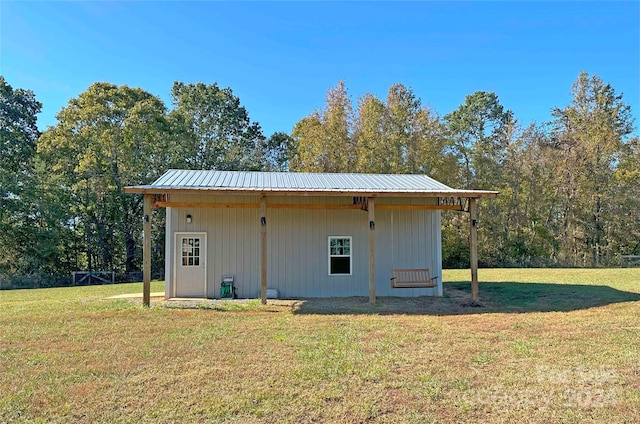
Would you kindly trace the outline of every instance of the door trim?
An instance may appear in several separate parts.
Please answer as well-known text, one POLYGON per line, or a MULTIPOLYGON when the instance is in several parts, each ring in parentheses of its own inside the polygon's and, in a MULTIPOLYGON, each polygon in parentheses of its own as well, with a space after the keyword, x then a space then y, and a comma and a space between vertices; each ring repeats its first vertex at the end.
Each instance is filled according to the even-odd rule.
POLYGON ((203 240, 203 245, 204 255, 199 256, 204 262, 204 285, 203 298, 207 298, 208 287, 207 268, 208 261, 207 260, 208 255, 207 236, 207 232, 191 232, 181 231, 174 233, 174 248, 172 253, 173 267, 173 272, 172 297, 176 298, 177 288, 177 277, 178 263, 179 246, 181 250, 181 245, 179 242, 179 237, 188 236, 201 236, 203 240))

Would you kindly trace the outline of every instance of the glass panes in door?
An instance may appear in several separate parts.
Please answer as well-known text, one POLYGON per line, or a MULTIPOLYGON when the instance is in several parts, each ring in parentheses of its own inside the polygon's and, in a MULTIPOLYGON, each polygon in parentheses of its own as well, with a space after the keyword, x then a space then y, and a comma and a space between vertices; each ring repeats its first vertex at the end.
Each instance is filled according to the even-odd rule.
POLYGON ((200 266, 200 253, 201 241, 200 237, 181 237, 182 254, 182 258, 181 262, 182 266, 200 266))

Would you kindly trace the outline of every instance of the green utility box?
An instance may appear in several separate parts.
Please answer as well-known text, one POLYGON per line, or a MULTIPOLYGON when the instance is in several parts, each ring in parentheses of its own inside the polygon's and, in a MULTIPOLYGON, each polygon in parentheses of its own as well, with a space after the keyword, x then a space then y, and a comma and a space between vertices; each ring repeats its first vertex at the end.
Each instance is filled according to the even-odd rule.
POLYGON ((232 299, 236 298, 234 283, 234 275, 230 274, 226 274, 228 275, 223 275, 221 284, 220 297, 222 299, 232 299))

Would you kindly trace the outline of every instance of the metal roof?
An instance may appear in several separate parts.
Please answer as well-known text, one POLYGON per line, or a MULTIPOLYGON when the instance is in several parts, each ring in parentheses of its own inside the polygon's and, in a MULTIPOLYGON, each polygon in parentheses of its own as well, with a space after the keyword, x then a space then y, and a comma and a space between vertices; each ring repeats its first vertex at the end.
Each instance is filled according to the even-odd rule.
POLYGON ((472 197, 495 197, 498 192, 477 190, 456 190, 425 175, 405 174, 381 174, 266 172, 195 170, 169 170, 152 184, 126 187, 125 191, 129 193, 164 193, 168 191, 209 191, 242 193, 341 194, 356 194, 360 195, 373 194, 401 194, 472 197))

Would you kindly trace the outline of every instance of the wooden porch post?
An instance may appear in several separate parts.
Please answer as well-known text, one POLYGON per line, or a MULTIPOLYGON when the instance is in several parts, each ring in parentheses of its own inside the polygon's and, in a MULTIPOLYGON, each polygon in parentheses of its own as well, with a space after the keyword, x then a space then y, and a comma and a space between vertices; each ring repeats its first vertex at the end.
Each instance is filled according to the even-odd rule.
POLYGON ((479 301, 478 271, 477 241, 477 210, 476 199, 470 197, 469 201, 470 225, 470 257, 471 279, 471 283, 472 301, 479 301))
POLYGON ((152 208, 153 196, 145 193, 143 200, 143 306, 150 307, 150 291, 151 269, 151 230, 152 208))
POLYGON ((368 217, 370 230, 369 233, 369 302, 373 304, 376 300, 375 286, 376 282, 375 273, 375 203, 373 198, 368 198, 368 217))
POLYGON ((260 215, 261 237, 260 248, 261 246, 261 302, 264 306, 267 302, 267 238, 266 215, 266 199, 264 195, 260 198, 260 215))

